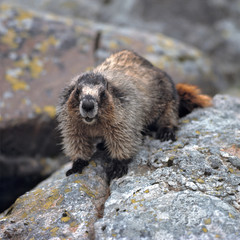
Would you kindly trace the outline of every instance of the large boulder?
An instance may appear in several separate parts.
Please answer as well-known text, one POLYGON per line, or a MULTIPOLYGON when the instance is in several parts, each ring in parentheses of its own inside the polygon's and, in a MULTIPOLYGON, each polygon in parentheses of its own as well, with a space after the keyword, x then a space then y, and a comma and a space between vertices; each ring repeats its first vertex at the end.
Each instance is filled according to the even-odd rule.
MULTIPOLYGON (((119 29, 113 26, 81 20, 75 21, 50 14, 25 10, 2 3, 0 7, 0 56, 1 60, 0 71, 1 86, 0 91, 0 134, 1 138, 0 155, 0 165, 2 170, 0 176, 0 187, 4 197, 0 196, 0 212, 10 203, 5 203, 5 199, 11 199, 10 204, 18 196, 22 194, 38 182, 56 170, 63 161, 55 161, 56 157, 61 153, 59 133, 56 129, 55 110, 60 92, 70 79, 81 72, 91 69, 95 65, 104 60, 110 53, 124 48, 132 49, 141 54, 158 66, 164 69, 171 75, 175 82, 187 82, 194 83, 199 86, 207 93, 214 94, 218 89, 218 79, 214 74, 210 60, 202 53, 196 49, 162 35, 149 33, 132 29, 123 28, 119 29), (33 170, 29 171, 34 164, 33 170)), ((39 6, 44 2, 40 1, 39 6)))
POLYGON ((240 107, 240 99, 221 95, 217 95, 213 101, 213 107, 196 110, 180 120, 180 125, 177 135, 177 142, 163 142, 146 137, 136 157, 130 165, 128 174, 119 179, 114 180, 108 187, 104 170, 104 152, 96 153, 88 167, 80 174, 76 174, 66 178, 64 173, 71 165, 67 165, 35 188, 18 199, 15 204, 1 215, 0 222, 0 238, 7 239, 30 239, 34 237, 38 239, 60 238, 84 239, 220 239, 236 240, 240 238, 240 107))
MULTIPOLYGON (((240 7, 239 0, 170 0, 143 0, 139 2, 138 0, 126 0, 124 5, 121 0, 110 0, 98 1, 94 0, 94 4, 87 0, 61 0, 57 2, 52 0, 36 1, 38 0, 25 0, 20 3, 25 6, 52 12, 74 18, 85 18, 97 21, 105 22, 121 26, 129 26, 140 29, 149 30, 162 33, 197 47, 211 56, 219 72, 223 75, 223 79, 220 83, 219 87, 225 92, 227 87, 232 87, 234 93, 240 95, 240 69, 239 65, 240 57, 240 7)), ((9 0, 5 2, 19 3, 19 0, 9 0)))

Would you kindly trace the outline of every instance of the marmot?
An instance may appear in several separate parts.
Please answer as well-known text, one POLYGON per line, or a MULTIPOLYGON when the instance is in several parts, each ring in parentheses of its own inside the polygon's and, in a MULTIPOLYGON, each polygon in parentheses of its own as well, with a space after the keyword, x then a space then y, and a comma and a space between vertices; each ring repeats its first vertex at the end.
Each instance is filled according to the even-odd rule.
POLYGON ((102 138, 104 142, 108 157, 112 162, 111 166, 107 170, 107 174, 109 181, 116 177, 120 177, 127 173, 127 165, 137 152, 138 148, 142 141, 142 132, 150 126, 156 128, 156 137, 162 141, 169 140, 175 140, 175 132, 178 126, 178 118, 190 113, 195 107, 205 107, 211 105, 211 98, 205 95, 200 95, 200 90, 195 86, 184 84, 177 84, 176 87, 171 78, 165 72, 154 66, 148 61, 134 52, 128 50, 124 50, 113 54, 102 63, 91 71, 82 74, 74 78, 70 84, 65 88, 60 97, 60 103, 57 109, 60 130, 63 137, 63 146, 66 154, 73 162, 73 166, 66 174, 67 176, 76 172, 80 172, 88 163, 95 150, 94 140, 98 138, 102 138))

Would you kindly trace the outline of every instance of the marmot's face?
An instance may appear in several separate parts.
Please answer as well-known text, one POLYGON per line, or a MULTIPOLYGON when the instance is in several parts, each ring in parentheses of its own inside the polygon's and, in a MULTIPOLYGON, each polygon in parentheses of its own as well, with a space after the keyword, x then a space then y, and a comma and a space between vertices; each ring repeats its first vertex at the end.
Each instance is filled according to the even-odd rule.
POLYGON ((107 85, 107 83, 103 76, 91 73, 87 73, 89 74, 85 74, 78 79, 75 91, 76 96, 79 101, 79 111, 83 121, 87 124, 91 124, 95 123, 98 117, 99 113, 99 108, 106 97, 107 85))

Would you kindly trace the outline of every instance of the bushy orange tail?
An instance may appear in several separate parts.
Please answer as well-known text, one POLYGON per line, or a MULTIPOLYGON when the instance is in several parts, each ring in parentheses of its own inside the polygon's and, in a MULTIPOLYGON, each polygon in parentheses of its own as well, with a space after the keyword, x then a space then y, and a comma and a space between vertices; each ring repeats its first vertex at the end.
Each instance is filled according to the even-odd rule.
POLYGON ((179 104, 179 117, 182 117, 193 111, 194 108, 202 108, 207 107, 212 105, 212 99, 210 96, 204 95, 201 94, 201 90, 196 86, 187 84, 180 83, 175 86, 180 97, 179 104))

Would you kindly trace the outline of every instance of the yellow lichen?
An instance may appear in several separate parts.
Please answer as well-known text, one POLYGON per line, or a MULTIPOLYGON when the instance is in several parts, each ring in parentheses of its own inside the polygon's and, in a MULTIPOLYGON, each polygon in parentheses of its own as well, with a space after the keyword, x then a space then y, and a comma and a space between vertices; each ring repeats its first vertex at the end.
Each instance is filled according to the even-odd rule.
POLYGON ((11 9, 11 6, 7 4, 4 3, 0 5, 0 9, 1 11, 5 11, 11 9))
POLYGON ((68 222, 70 219, 70 217, 68 216, 64 217, 62 217, 61 220, 63 222, 68 222))
POLYGON ((135 203, 144 201, 146 199, 135 200, 137 199, 131 199, 131 203, 135 203))
POLYGON ((65 193, 67 193, 71 191, 71 189, 70 188, 66 188, 65 191, 65 193))
POLYGON ((147 52, 151 52, 150 53, 154 52, 154 50, 153 46, 149 45, 147 47, 147 52))
POLYGON ((109 45, 110 49, 114 49, 118 48, 118 44, 117 43, 112 41, 112 43, 111 41, 109 45))
POLYGON ((181 123, 189 123, 191 121, 188 119, 184 120, 182 120, 181 123))
POLYGON ((90 197, 95 198, 95 194, 85 186, 83 184, 79 189, 79 190, 84 192, 90 197))
POLYGON ((38 114, 42 113, 42 110, 39 106, 35 105, 34 104, 33 108, 36 114, 38 114))
POLYGON ((195 130, 196 134, 200 134, 200 131, 196 130, 196 132, 195 130))
POLYGON ((23 81, 19 80, 18 78, 7 73, 5 76, 6 80, 11 84, 12 88, 14 91, 23 90, 27 90, 29 89, 29 85, 23 81))
POLYGON ((229 217, 234 219, 235 218, 234 215, 233 216, 230 212, 229 215, 229 217))
POLYGON ((47 105, 43 107, 43 111, 47 113, 51 118, 54 118, 56 114, 56 107, 55 106, 47 105))
POLYGON ((51 46, 56 46, 58 42, 58 41, 54 36, 50 36, 49 38, 45 40, 39 45, 39 49, 42 53, 46 53, 51 46))
POLYGON ((90 161, 90 164, 94 167, 96 167, 98 165, 94 162, 96 161, 90 161))
POLYGON ((16 35, 17 37, 16 32, 12 29, 8 29, 7 33, 1 38, 2 43, 3 43, 10 47, 11 48, 17 48, 18 45, 17 44, 15 41, 16 35))
POLYGON ((57 227, 53 228, 51 231, 50 229, 51 235, 52 236, 56 236, 56 232, 60 229, 57 227))
POLYGON ((143 192, 145 193, 149 193, 149 190, 148 189, 143 192))
POLYGON ((21 216, 21 218, 26 218, 27 217, 27 213, 25 211, 21 216))
POLYGON ((207 233, 208 231, 206 227, 203 227, 202 229, 204 233, 207 233))
POLYGON ((71 222, 70 225, 71 227, 75 227, 78 226, 77 222, 75 221, 71 222))
POLYGON ((204 182, 204 180, 200 178, 196 180, 198 181, 196 182, 203 184, 204 182))
POLYGON ((81 180, 75 180, 74 183, 81 183, 81 180))
POLYGON ((31 18, 33 17, 32 13, 26 11, 20 10, 18 12, 18 17, 17 15, 16 20, 20 21, 31 18))
POLYGON ((32 78, 39 78, 39 77, 43 70, 43 65, 39 58, 38 57, 34 57, 32 61, 29 62, 28 67, 29 67, 32 78))
POLYGON ((204 224, 208 225, 211 224, 211 218, 206 219, 204 220, 204 224))

